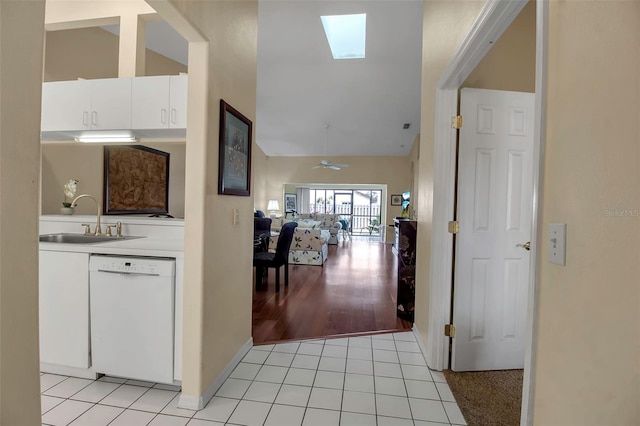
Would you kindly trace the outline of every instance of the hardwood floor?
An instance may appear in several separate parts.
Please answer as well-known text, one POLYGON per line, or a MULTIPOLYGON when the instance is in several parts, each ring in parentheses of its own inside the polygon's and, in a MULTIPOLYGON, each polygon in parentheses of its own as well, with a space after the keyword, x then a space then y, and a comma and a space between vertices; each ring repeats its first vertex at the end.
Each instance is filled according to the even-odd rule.
POLYGON ((324 267, 307 265, 290 265, 288 288, 284 286, 284 270, 281 271, 281 288, 279 294, 275 293, 275 270, 269 269, 268 285, 253 290, 253 339, 255 344, 295 339, 314 338, 339 335, 401 330, 411 330, 412 324, 396 317, 396 259, 389 244, 361 241, 340 241, 339 245, 330 245, 328 257, 324 267))

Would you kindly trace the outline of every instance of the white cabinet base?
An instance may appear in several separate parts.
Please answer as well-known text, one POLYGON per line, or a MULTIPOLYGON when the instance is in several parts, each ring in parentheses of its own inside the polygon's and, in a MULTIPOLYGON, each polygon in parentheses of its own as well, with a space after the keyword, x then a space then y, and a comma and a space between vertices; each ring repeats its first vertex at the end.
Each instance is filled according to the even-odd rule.
POLYGON ((60 365, 45 363, 40 363, 40 372, 68 376, 88 379, 92 380, 96 380, 100 376, 96 372, 91 369, 86 369, 70 367, 60 365))
POLYGON ((89 327, 89 253, 46 251, 40 249, 39 270, 39 310, 40 340, 40 358, 42 362, 83 369, 90 368, 89 327))

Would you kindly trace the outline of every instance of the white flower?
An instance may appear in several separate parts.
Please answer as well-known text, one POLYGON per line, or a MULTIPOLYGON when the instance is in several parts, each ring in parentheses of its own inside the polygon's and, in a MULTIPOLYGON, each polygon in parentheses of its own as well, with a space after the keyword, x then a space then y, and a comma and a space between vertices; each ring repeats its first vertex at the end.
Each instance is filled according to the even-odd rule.
POLYGON ((75 196, 75 192, 76 194, 78 180, 74 179, 70 179, 64 186, 64 194, 65 200, 62 204, 69 204, 69 207, 71 202, 75 196))

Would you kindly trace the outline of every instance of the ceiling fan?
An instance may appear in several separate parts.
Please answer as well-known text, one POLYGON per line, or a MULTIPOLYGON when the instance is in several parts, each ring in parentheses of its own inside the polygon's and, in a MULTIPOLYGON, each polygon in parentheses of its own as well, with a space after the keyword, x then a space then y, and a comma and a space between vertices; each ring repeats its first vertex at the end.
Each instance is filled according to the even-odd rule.
POLYGON ((341 168, 345 168, 350 166, 347 164, 333 163, 327 159, 327 152, 328 134, 329 124, 325 124, 326 133, 325 136, 325 156, 324 154, 325 159, 318 164, 311 168, 313 169, 322 168, 334 170, 341 170, 341 168))

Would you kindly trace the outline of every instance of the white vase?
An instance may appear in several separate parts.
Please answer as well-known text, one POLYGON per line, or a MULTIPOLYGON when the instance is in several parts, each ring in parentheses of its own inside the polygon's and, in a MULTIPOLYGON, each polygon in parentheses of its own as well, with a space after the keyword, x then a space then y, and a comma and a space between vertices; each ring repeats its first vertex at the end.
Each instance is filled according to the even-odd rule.
POLYGON ((74 213, 74 208, 72 207, 64 207, 60 208, 60 213, 63 215, 73 215, 74 213))

